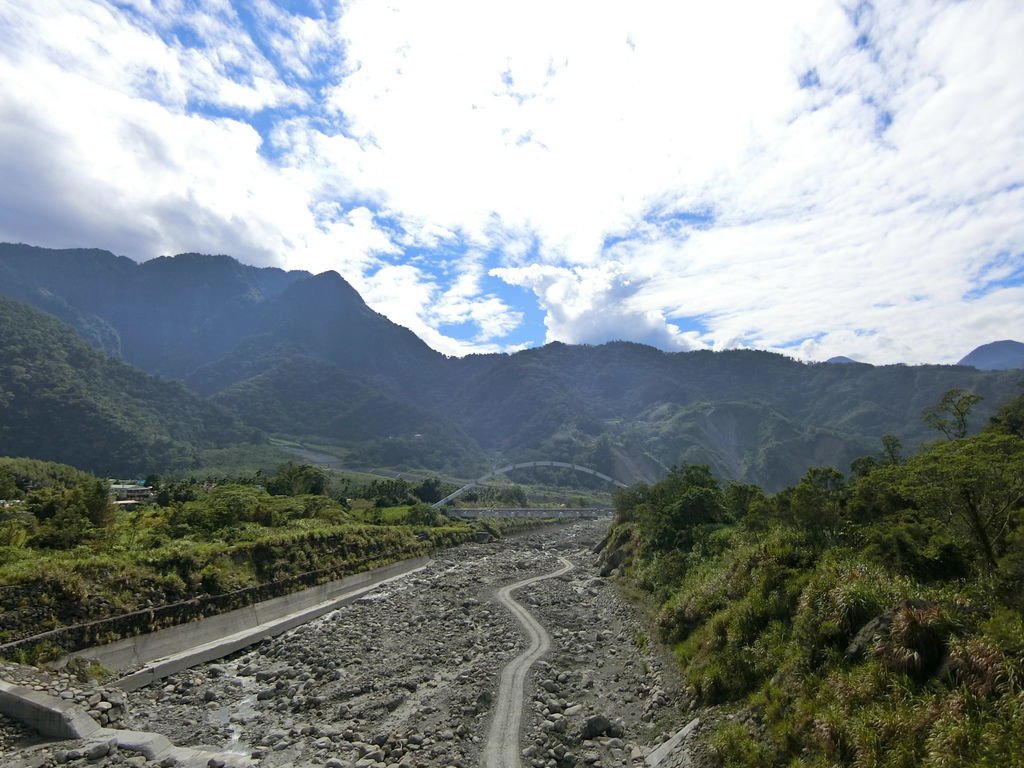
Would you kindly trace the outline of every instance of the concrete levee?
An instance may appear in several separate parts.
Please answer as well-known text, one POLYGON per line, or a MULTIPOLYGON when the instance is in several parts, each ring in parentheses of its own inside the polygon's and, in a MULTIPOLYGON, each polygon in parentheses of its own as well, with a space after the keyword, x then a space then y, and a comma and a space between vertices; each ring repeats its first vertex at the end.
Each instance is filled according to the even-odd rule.
POLYGON ((131 677, 130 690, 192 665, 219 658, 269 636, 283 632, 331 610, 351 595, 360 594, 373 586, 423 567, 430 558, 422 557, 351 575, 341 579, 224 613, 146 634, 137 635, 107 644, 81 650, 64 657, 57 666, 77 657, 95 660, 114 672, 143 669, 131 677), (157 660, 169 659, 166 663, 153 665, 157 660))
POLYGON ((99 725, 79 706, 31 689, 0 680, 0 713, 25 724, 47 738, 62 739, 72 739, 87 738, 99 730, 99 725))
POLYGON ((202 748, 176 748, 166 737, 154 733, 101 727, 80 706, 32 689, 0 680, 0 713, 20 722, 36 731, 43 737, 60 741, 71 740, 85 740, 92 743, 115 743, 119 748, 141 754, 150 761, 167 760, 164 764, 180 766, 184 768, 204 768, 215 763, 230 768, 248 768, 253 762, 247 754, 207 750, 202 748))

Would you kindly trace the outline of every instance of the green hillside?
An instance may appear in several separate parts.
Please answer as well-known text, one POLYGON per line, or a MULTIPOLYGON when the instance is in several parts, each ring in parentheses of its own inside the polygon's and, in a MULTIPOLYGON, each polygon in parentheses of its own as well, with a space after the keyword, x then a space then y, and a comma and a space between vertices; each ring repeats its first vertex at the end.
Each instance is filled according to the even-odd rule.
POLYGON ((351 464, 367 466, 399 466, 422 467, 463 474, 482 473, 485 468, 482 454, 473 441, 446 419, 425 409, 388 395, 379 388, 354 378, 338 367, 303 356, 283 356, 275 360, 272 367, 218 393, 212 400, 232 410, 242 419, 266 432, 344 445, 351 464))
POLYGON ((59 320, 26 305, 0 297, 0 454, 57 461, 106 475, 145 473, 157 468, 186 467, 193 463, 196 449, 252 440, 256 434, 220 407, 191 395, 181 384, 158 379, 97 352, 59 320))

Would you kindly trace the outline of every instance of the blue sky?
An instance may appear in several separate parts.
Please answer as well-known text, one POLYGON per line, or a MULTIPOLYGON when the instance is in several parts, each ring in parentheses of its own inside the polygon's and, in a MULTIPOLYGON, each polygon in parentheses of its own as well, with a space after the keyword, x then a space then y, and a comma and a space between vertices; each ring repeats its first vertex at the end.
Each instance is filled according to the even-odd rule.
POLYGON ((372 306, 447 354, 514 350, 551 341, 588 344, 626 338, 672 351, 757 347, 813 361, 841 354, 870 362, 953 362, 979 344, 1002 338, 1024 339, 1024 5, 1014 0, 961 2, 601 3, 308 0, 303 2, 0 0, 0 239, 55 247, 98 246, 139 260, 186 251, 228 253, 246 263, 342 273, 372 306))

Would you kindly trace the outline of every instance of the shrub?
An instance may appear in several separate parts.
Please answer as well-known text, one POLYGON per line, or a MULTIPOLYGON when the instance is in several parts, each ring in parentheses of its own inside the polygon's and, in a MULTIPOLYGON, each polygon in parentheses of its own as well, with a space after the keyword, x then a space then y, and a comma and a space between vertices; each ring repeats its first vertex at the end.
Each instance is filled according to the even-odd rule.
POLYGON ((799 638, 812 659, 820 658, 820 652, 826 649, 845 647, 868 621, 893 608, 904 598, 917 596, 918 592, 914 584, 904 577, 894 576, 877 566, 852 559, 847 553, 827 557, 816 569, 800 598, 795 624, 799 638))
POLYGON ((775 764, 771 751, 743 724, 728 721, 721 724, 710 738, 709 745, 712 753, 720 762, 723 768, 769 768, 775 764))

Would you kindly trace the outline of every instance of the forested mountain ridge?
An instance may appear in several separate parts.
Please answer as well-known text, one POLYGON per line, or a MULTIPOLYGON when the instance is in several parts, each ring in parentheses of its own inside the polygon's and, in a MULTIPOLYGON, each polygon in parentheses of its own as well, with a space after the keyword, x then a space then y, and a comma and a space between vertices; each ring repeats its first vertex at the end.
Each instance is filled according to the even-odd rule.
POLYGON ((249 335, 245 314, 250 307, 281 292, 290 283, 310 275, 306 273, 248 267, 228 257, 182 254, 172 259, 164 256, 141 264, 98 249, 53 250, 18 244, 0 244, 0 293, 32 304, 67 322, 89 342, 105 352, 150 371, 182 379, 202 359, 217 359, 233 347, 236 337, 249 335))
POLYGON ((598 346, 549 345, 516 353, 447 358, 367 306, 356 291, 336 273, 311 274, 245 266, 228 257, 185 254, 137 264, 104 251, 47 249, 0 244, 0 292, 58 315, 95 346, 151 372, 181 380, 195 393, 215 400, 255 427, 285 436, 336 446, 355 463, 451 471, 460 475, 501 460, 562 459, 587 464, 626 481, 656 479, 677 463, 706 463, 721 477, 756 482, 772 491, 797 480, 809 466, 830 465, 845 471, 856 457, 878 451, 882 434, 895 434, 908 449, 934 436, 920 415, 950 388, 973 392, 984 398, 974 409, 972 426, 980 426, 998 404, 1017 392, 1018 371, 986 372, 967 367, 805 364, 778 354, 758 351, 667 353, 637 343, 615 342, 598 346))
POLYGON ((430 410, 388 394, 370 383, 354 377, 339 367, 302 355, 280 357, 263 371, 214 395, 212 400, 232 410, 253 426, 271 433, 315 436, 346 448, 355 458, 356 462, 376 466, 408 465, 453 473, 458 476, 485 472, 486 466, 478 446, 451 421, 430 410))
POLYGON ((309 272, 250 267, 224 255, 181 254, 138 263, 106 251, 79 249, 57 250, 0 242, 0 294, 25 301, 64 320, 96 348, 150 372, 185 381, 196 391, 206 396, 241 380, 235 371, 254 376, 282 355, 302 351, 326 362, 358 371, 387 385, 415 377, 409 369, 436 366, 445 359, 412 333, 370 309, 356 291, 334 271, 312 276, 309 272))
POLYGON ((959 388, 982 396, 972 423, 980 426, 996 406, 1017 391, 1018 372, 985 373, 957 366, 888 366, 805 364, 778 354, 751 350, 716 352, 667 353, 639 344, 616 342, 595 347, 553 344, 507 356, 492 356, 476 361, 450 361, 455 369, 464 364, 469 370, 459 386, 453 387, 448 411, 485 450, 508 452, 531 458, 568 454, 612 474, 627 456, 655 470, 644 474, 656 478, 675 463, 708 463, 719 476, 757 483, 774 490, 796 481, 808 466, 829 465, 845 470, 856 457, 878 451, 882 434, 895 433, 909 448, 936 435, 920 416, 949 389, 959 388))
POLYGON ((61 462, 102 474, 121 473, 145 473, 157 468, 185 468, 194 462, 196 448, 226 445, 257 439, 257 431, 244 426, 227 411, 188 392, 180 383, 162 380, 102 354, 85 343, 69 327, 49 315, 20 302, 0 298, 0 455, 23 456, 61 462))

